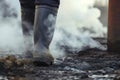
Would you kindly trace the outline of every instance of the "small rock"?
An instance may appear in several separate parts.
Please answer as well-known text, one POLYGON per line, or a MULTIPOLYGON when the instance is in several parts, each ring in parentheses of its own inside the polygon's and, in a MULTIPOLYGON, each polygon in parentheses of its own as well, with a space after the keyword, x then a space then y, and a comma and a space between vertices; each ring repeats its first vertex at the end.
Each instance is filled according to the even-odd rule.
POLYGON ((84 70, 91 68, 91 65, 90 64, 86 62, 81 62, 83 63, 79 63, 78 66, 79 69, 84 70))
POLYGON ((89 77, 86 73, 82 73, 81 75, 80 73, 81 79, 89 78, 89 77))
POLYGON ((4 75, 8 72, 7 71, 5 67, 5 64, 1 62, 0 63, 0 75, 4 75))
POLYGON ((116 76, 113 80, 120 80, 120 76, 116 76))
POLYGON ((103 69, 107 72, 105 73, 110 73, 114 72, 114 69, 109 67, 107 67, 103 69))

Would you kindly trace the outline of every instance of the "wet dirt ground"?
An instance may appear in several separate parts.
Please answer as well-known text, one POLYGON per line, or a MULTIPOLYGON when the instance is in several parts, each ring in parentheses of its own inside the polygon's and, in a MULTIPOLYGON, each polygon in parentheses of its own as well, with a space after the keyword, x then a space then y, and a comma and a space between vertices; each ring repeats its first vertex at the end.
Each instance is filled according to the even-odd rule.
MULTIPOLYGON (((81 51, 78 53, 69 53, 64 59, 64 60, 59 59, 57 63, 53 64, 52 66, 46 67, 36 67, 32 65, 27 65, 20 67, 14 67, 8 70, 6 70, 2 69, 3 73, 1 72, 0 71, 1 77, 0 75, 0 80, 120 80, 120 55, 119 53, 103 51, 96 49, 86 49, 88 50, 81 51)), ((106 39, 96 39, 104 45, 106 46, 106 39)))

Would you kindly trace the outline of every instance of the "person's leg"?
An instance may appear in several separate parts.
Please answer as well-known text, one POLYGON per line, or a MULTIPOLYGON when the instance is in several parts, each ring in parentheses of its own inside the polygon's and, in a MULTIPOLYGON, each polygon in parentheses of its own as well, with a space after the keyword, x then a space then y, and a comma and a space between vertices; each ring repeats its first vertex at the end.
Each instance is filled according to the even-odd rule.
POLYGON ((30 37, 28 36, 31 36, 31 31, 33 31, 34 20, 35 8, 35 3, 34 5, 35 0, 19 0, 20 2, 21 8, 21 12, 22 24, 22 28, 23 34, 25 39, 26 51, 24 56, 27 58, 32 58, 33 57, 32 54, 32 42, 31 42, 26 39, 30 37))
POLYGON ((38 5, 45 5, 53 7, 57 7, 58 9, 60 2, 60 0, 37 0, 34 2, 38 5))
POLYGON ((49 65, 53 63, 54 59, 50 53, 49 50, 49 46, 53 37, 55 26, 56 18, 59 5, 59 0, 36 0, 36 6, 35 15, 34 30, 34 37, 35 51, 37 51, 33 53, 33 56, 35 64, 38 65, 40 64, 40 66, 42 62, 43 63, 47 65, 49 65))
POLYGON ((35 0, 19 0, 21 5, 21 10, 22 14, 21 12, 22 16, 21 14, 22 18, 21 16, 22 20, 22 26, 23 34, 25 35, 29 35, 31 30, 33 30, 34 20, 35 6, 34 4, 35 0))

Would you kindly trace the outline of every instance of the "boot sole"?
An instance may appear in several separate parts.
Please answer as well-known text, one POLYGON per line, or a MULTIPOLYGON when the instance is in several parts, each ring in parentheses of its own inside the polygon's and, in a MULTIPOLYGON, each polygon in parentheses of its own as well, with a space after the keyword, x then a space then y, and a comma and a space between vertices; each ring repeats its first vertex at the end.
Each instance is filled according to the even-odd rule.
POLYGON ((53 64, 53 62, 51 61, 39 58, 33 58, 33 65, 36 66, 43 67, 47 67, 53 64))

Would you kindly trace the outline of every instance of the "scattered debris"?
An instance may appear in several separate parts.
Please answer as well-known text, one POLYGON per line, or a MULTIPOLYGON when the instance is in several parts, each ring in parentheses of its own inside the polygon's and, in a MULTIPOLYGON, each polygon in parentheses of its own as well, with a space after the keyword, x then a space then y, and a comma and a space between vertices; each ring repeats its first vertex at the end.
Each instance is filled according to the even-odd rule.
POLYGON ((63 59, 59 59, 60 62, 57 65, 57 60, 56 63, 54 65, 47 67, 38 67, 33 65, 31 59, 20 58, 16 58, 16 56, 9 56, 2 59, 1 57, 0 62, 0 76, 1 74, 0 80, 120 80, 120 54, 115 54, 104 51, 96 50, 88 49, 90 50, 80 53, 82 52, 77 53, 69 54, 63 59))

